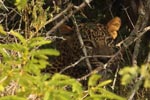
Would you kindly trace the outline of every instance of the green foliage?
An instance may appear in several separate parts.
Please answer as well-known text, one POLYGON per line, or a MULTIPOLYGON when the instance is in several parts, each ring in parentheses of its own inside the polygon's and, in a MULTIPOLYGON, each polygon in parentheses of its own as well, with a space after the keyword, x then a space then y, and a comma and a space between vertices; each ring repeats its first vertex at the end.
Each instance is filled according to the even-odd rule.
MULTIPOLYGON (((12 30, 10 33, 17 38, 19 42, 18 43, 0 44, 0 54, 2 55, 2 59, 0 69, 0 91, 3 92, 5 87, 14 80, 19 87, 15 89, 15 95, 10 96, 10 95, 5 96, 0 99, 1 100, 26 100, 31 94, 35 95, 43 100, 83 100, 84 95, 84 90, 81 84, 76 80, 68 76, 63 75, 59 74, 55 74, 51 77, 50 74, 42 74, 40 70, 44 68, 49 64, 47 60, 48 59, 47 55, 51 55, 58 56, 59 52, 53 49, 39 49, 38 47, 42 46, 42 45, 51 43, 51 41, 47 40, 46 40, 42 37, 37 37, 30 39, 26 40, 23 36, 16 32, 12 30)), ((103 88, 103 87, 111 82, 111 80, 108 80, 100 83, 98 82, 101 77, 98 75, 92 75, 89 80, 88 85, 88 96, 84 98, 84 100, 102 100, 106 98, 110 99, 123 100, 125 100, 123 98, 118 96, 111 92, 110 92, 103 88)))
MULTIPOLYGON (((16 100, 20 97, 19 96, 23 97, 27 97, 29 94, 34 93, 40 95, 44 95, 44 93, 48 90, 47 86, 45 86, 48 81, 46 80, 51 77, 49 75, 41 74, 41 69, 43 69, 50 63, 46 60, 48 59, 47 55, 51 55, 58 56, 59 54, 59 52, 53 49, 39 49, 37 48, 41 46, 52 42, 49 40, 45 40, 44 37, 37 37, 30 39, 26 40, 23 36, 16 32, 12 30, 11 32, 10 30, 11 35, 15 36, 18 40, 20 42, 14 43, 4 44, 0 44, 0 53, 2 56, 1 64, 0 69, 0 91, 3 91, 5 87, 6 86, 13 81, 17 82, 18 85, 19 83, 20 88, 16 90, 17 94, 17 97, 12 97, 17 99, 14 100, 16 100)), ((9 95, 8 98, 10 98, 9 95)))
POLYGON ((123 76, 121 80, 122 84, 122 85, 126 85, 130 83, 131 83, 132 80, 136 78, 139 72, 139 68, 136 66, 134 67, 126 67, 121 70, 120 70, 119 74, 123 76))
POLYGON ((40 3, 38 0, 35 2, 34 3, 33 0, 31 4, 33 8, 32 13, 32 17, 33 19, 31 23, 31 27, 34 27, 36 32, 38 32, 41 28, 45 26, 47 22, 47 20, 49 16, 47 12, 49 9, 50 8, 44 9, 43 10, 44 0, 40 0, 40 3))
POLYGON ((143 81, 145 89, 146 88, 150 88, 150 64, 144 64, 140 67, 136 66, 132 67, 126 67, 121 70, 120 71, 119 73, 122 77, 121 81, 123 85, 126 85, 131 83, 139 77, 143 80, 140 81, 143 81))
POLYGON ((16 8, 17 6, 18 11, 20 11, 25 8, 25 7, 27 4, 27 0, 16 0, 15 2, 16 8))
POLYGON ((1 97, 0 100, 26 100, 26 99, 21 97, 15 96, 8 96, 6 97, 1 97))
POLYGON ((6 32, 5 32, 3 27, 0 23, 0 35, 6 35, 6 32))
POLYGON ((89 90, 88 88, 89 97, 88 97, 84 100, 102 100, 106 99, 113 100, 126 100, 126 99, 119 96, 105 89, 104 90, 104 86, 109 85, 107 84, 111 83, 111 80, 107 80, 102 82, 98 82, 101 77, 99 75, 95 74, 91 76, 88 83, 89 90))
POLYGON ((150 64, 145 64, 141 66, 140 73, 141 77, 143 77, 144 81, 144 87, 146 88, 150 88, 150 64))
MULTIPOLYGON (((16 87, 9 91, 9 92, 13 91, 12 95, 6 92, 4 97, 0 97, 0 100, 28 100, 31 95, 36 97, 42 100, 102 100, 106 99, 119 100, 123 100, 125 99, 117 95, 104 88, 106 86, 112 81, 108 80, 100 82, 101 76, 96 74, 92 75, 89 79, 88 84, 88 90, 85 90, 81 84, 75 79, 65 75, 55 73, 57 74, 51 75, 52 74, 41 73, 41 70, 46 68, 47 65, 50 65, 50 62, 48 60, 48 56, 57 56, 60 54, 57 50, 49 48, 44 49, 40 47, 47 44, 51 44, 52 41, 46 39, 40 36, 43 32, 43 28, 45 33, 45 26, 52 21, 53 14, 58 14, 61 9, 56 5, 52 7, 43 8, 45 0, 5 0, 13 5, 15 5, 21 16, 20 25, 17 26, 26 27, 20 31, 24 32, 25 37, 21 35, 17 32, 13 30, 9 32, 5 32, 5 30, 1 24, 0 27, 0 35, 7 35, 7 33, 15 37, 16 41, 12 43, 4 44, 0 44, 0 94, 2 94, 13 81, 16 87), (26 25, 22 25, 21 21, 22 22, 26 25)), ((14 28, 14 23, 12 25, 14 28)), ((15 29, 17 30, 16 26, 15 29)))

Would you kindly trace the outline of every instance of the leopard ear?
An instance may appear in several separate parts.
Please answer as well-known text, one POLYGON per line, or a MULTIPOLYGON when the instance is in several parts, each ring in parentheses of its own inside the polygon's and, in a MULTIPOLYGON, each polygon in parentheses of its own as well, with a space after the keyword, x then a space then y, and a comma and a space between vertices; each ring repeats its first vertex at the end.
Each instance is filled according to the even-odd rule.
POLYGON ((110 20, 107 24, 107 29, 109 33, 113 39, 117 39, 116 38, 118 35, 117 31, 120 29, 121 23, 121 19, 118 17, 114 17, 114 18, 110 20))
POLYGON ((73 30, 74 29, 69 26, 65 24, 62 24, 58 29, 60 33, 65 34, 71 33, 73 30))

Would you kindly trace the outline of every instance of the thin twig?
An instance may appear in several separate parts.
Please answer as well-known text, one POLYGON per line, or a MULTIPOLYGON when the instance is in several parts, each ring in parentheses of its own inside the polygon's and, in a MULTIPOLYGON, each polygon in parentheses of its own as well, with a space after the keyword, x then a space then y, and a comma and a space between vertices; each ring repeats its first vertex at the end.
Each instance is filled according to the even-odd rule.
POLYGON ((106 65, 105 63, 104 66, 104 67, 101 66, 96 68, 89 73, 85 75, 80 78, 76 79, 79 81, 85 80, 86 79, 90 76, 95 73, 97 73, 106 68, 104 68, 106 65))
POLYGON ((118 74, 119 70, 119 64, 115 73, 113 83, 111 87, 113 91, 115 88, 115 86, 118 74))
MULTIPOLYGON (((74 22, 76 28, 76 32, 80 43, 81 47, 84 47, 82 49, 84 56, 88 56, 87 51, 85 46, 81 35, 80 32, 79 28, 76 21, 75 17, 73 15, 73 21, 74 19, 73 23, 74 22)), ((85 59, 85 60, 89 70, 92 71, 92 67, 88 58, 85 59)))
MULTIPOLYGON (((110 59, 107 63, 103 65, 103 67, 101 67, 101 66, 96 68, 97 69, 92 70, 91 72, 86 75, 82 77, 77 79, 79 81, 86 79, 86 78, 95 73, 97 73, 101 71, 102 69, 106 69, 110 67, 111 64, 115 61, 117 61, 115 59, 119 57, 119 55, 120 57, 122 53, 123 53, 125 49, 123 46, 114 56, 110 58, 110 59)), ((125 43, 129 41, 130 41, 129 43, 128 44, 127 43, 125 47, 127 48, 128 47, 138 39, 142 36, 148 31, 150 30, 150 26, 149 26, 145 28, 144 29, 142 32, 141 31, 137 37, 134 37, 130 36, 126 39, 125 40, 123 43, 125 43), (131 40, 131 37, 133 41, 131 41, 129 40, 131 40)), ((150 55, 149 53, 149 57, 150 59, 150 55)))
POLYGON ((125 12, 133 28, 135 28, 135 27, 132 20, 131 19, 127 10, 129 8, 127 7, 125 8, 122 4, 123 9, 125 12))
POLYGON ((141 40, 142 39, 138 39, 136 42, 134 49, 134 51, 132 57, 132 64, 133 66, 137 66, 137 59, 139 52, 141 40))
POLYGON ((66 12, 73 8, 73 4, 69 4, 66 9, 61 12, 51 19, 46 22, 44 26, 50 23, 63 16, 64 16, 64 14, 68 13, 66 12))
MULTIPOLYGON (((87 6, 87 2, 86 1, 84 2, 78 6, 75 10, 70 12, 66 17, 65 16, 63 20, 62 18, 62 20, 58 22, 59 23, 54 26, 54 28, 53 26, 51 30, 46 33, 46 35, 50 35, 51 34, 55 31, 57 31, 55 30, 59 28, 57 27, 59 27, 66 21, 74 14, 81 10, 82 9, 86 6, 87 6)), ((93 0, 88 0, 90 4, 90 2, 93 0)))
POLYGON ((117 61, 115 59, 119 57, 120 55, 121 57, 121 55, 124 51, 124 50, 130 46, 130 45, 136 41, 137 41, 137 39, 141 38, 146 32, 150 30, 150 26, 149 26, 145 28, 144 29, 141 33, 140 31, 138 36, 132 36, 132 35, 127 37, 124 41, 123 39, 122 45, 123 43, 123 47, 121 47, 121 49, 117 52, 115 53, 114 57, 113 57, 107 62, 107 66, 105 67, 110 67, 111 64, 115 61, 117 61))
POLYGON ((82 61, 86 59, 87 58, 110 58, 114 56, 115 55, 108 55, 110 56, 102 55, 95 55, 91 56, 86 56, 82 57, 74 63, 68 66, 67 66, 58 73, 62 73, 68 69, 69 69, 76 66, 78 64, 82 61))
POLYGON ((7 11, 9 11, 6 6, 5 6, 3 1, 1 0, 0 0, 0 4, 1 8, 3 8, 7 11))
POLYGON ((113 6, 114 1, 105 1, 107 2, 109 11, 112 18, 114 18, 114 16, 111 9, 112 9, 112 4, 113 6))

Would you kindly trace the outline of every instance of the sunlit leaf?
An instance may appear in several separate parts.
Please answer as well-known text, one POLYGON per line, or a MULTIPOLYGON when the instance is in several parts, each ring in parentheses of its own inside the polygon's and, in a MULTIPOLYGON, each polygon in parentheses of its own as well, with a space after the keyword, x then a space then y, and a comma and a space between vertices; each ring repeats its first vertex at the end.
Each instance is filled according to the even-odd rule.
POLYGON ((132 76, 128 74, 127 74, 123 75, 123 76, 121 80, 122 85, 126 85, 130 83, 132 79, 132 76))
POLYGON ((89 79, 88 84, 88 86, 95 86, 100 78, 101 78, 101 76, 97 74, 92 75, 89 79))
POLYGON ((16 96, 4 96, 6 97, 1 97, 0 100, 25 100, 27 99, 22 97, 16 96))
POLYGON ((106 90, 107 89, 100 88, 97 90, 101 93, 102 93, 103 96, 108 99, 113 100, 126 100, 126 99, 115 94, 106 90))
POLYGON ((107 85, 111 83, 113 81, 111 80, 107 80, 105 81, 104 81, 98 84, 98 87, 102 87, 107 85))
POLYGON ((84 91, 82 91, 82 87, 80 83, 75 80, 74 81, 72 84, 72 88, 73 90, 71 91, 76 92, 79 94, 80 94, 84 91))
POLYGON ((17 6, 18 11, 20 11, 25 8, 26 4, 27 4, 27 0, 16 0, 15 2, 16 8, 17 6))
POLYGON ((5 35, 6 35, 6 32, 1 24, 0 25, 0 34, 5 35))
POLYGON ((69 76, 64 75, 56 73, 56 74, 53 75, 52 80, 64 80, 69 79, 69 76))
POLYGON ((51 100, 49 99, 50 97, 50 93, 51 92, 47 91, 44 96, 44 100, 51 100))
POLYGON ((4 87, 1 83, 0 86, 0 92, 4 90, 4 87))
POLYGON ((147 77, 147 69, 145 65, 143 65, 142 64, 141 69, 140 73, 141 71, 141 76, 143 77, 147 77))
MULTIPOLYGON (((45 40, 45 38, 43 37, 34 37, 36 38, 32 38, 27 41, 29 45, 31 45, 37 42, 42 42, 46 41, 46 45, 47 43, 47 41, 49 45, 49 41, 51 44, 51 41, 49 40, 45 40)), ((40 44, 39 46, 41 46, 40 44)), ((44 44, 43 43, 43 45, 44 45, 44 44)))
POLYGON ((24 44, 26 43, 26 41, 24 37, 19 33, 12 30, 9 32, 16 37, 24 44))
MULTIPOLYGON (((59 90, 54 90, 54 94, 55 100, 71 100, 73 95, 74 94, 68 91, 65 91, 61 89, 59 90)), ((51 98, 51 97, 50 96, 50 98, 51 98)))
POLYGON ((39 54, 42 55, 50 55, 59 56, 60 54, 57 50, 51 49, 40 49, 42 50, 31 51, 31 54, 35 55, 33 56, 38 56, 39 54))
POLYGON ((13 44, 0 44, 1 47, 9 50, 20 51, 24 52, 25 51, 28 49, 24 46, 20 44, 16 43, 11 43, 13 44))
POLYGON ((41 41, 37 41, 30 44, 29 45, 30 48, 38 46, 40 46, 51 43, 51 41, 47 40, 43 40, 41 41))
POLYGON ((144 84, 145 89, 146 88, 150 88, 150 79, 145 79, 144 84))

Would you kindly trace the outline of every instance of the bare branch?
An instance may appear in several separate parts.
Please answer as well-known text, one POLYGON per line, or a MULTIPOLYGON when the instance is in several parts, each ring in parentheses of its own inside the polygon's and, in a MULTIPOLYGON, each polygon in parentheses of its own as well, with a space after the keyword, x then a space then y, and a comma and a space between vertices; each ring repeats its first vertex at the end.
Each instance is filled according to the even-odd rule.
POLYGON ((145 13, 139 14, 139 16, 136 24, 135 27, 127 38, 120 43, 118 44, 123 46, 121 48, 117 53, 116 53, 114 57, 110 59, 107 63, 107 67, 110 67, 111 63, 115 62, 117 57, 121 56, 122 53, 124 53, 125 49, 129 47, 131 44, 135 42, 140 38, 148 31, 150 30, 150 26, 146 27, 148 23, 149 18, 150 16, 149 17, 150 12, 150 8, 149 4, 150 6, 150 1, 148 0, 146 0, 144 4, 146 4, 144 8, 142 8, 146 10, 141 10, 147 12, 145 13), (146 15, 143 15, 144 14, 146 15))
POLYGON ((69 4, 67 8, 58 14, 53 18, 47 21, 44 26, 52 22, 61 17, 65 14, 68 13, 66 12, 73 8, 73 4, 69 4))
POLYGON ((111 64, 116 61, 116 58, 119 58, 119 55, 120 57, 123 52, 124 54, 125 49, 129 47, 130 45, 136 41, 148 31, 150 30, 150 26, 149 26, 145 28, 144 29, 141 33, 140 31, 138 36, 136 36, 132 35, 128 37, 124 40, 123 39, 122 45, 123 43, 123 47, 121 47, 121 49, 114 55, 115 56, 111 58, 107 63, 107 67, 110 67, 111 64))
POLYGON ((123 9, 125 12, 133 28, 135 28, 135 27, 132 20, 131 19, 127 10, 129 8, 127 7, 125 8, 122 4, 123 9))
MULTIPOLYGON (((84 56, 88 56, 87 53, 87 51, 83 41, 82 37, 80 33, 79 28, 77 24, 76 20, 73 15, 73 20, 75 21, 73 21, 75 25, 76 29, 76 31, 80 44, 81 45, 84 56)), ((87 64, 89 70, 92 71, 92 67, 88 58, 84 59, 86 60, 86 64, 87 64)))
MULTIPOLYGON (((55 30, 56 32, 56 29, 62 25, 67 19, 68 21, 68 17, 69 18, 74 14, 81 10, 82 9, 86 6, 87 6, 87 3, 85 2, 84 2, 78 6, 74 11, 70 12, 70 15, 69 13, 66 17, 65 16, 63 20, 62 18, 62 20, 58 22, 59 23, 54 26, 54 28, 53 26, 51 30, 46 33, 46 35, 52 34, 55 30)), ((89 3, 93 0, 88 0, 88 3, 89 3)))
POLYGON ((68 69, 74 67, 82 61, 86 59, 87 58, 111 58, 115 55, 105 56, 107 55, 96 55, 92 56, 86 56, 82 57, 74 63, 68 66, 67 66, 58 73, 62 73, 68 69))
POLYGON ((137 59, 139 52, 141 40, 142 39, 138 39, 136 42, 134 49, 134 51, 132 57, 132 64, 133 66, 137 66, 137 59))

